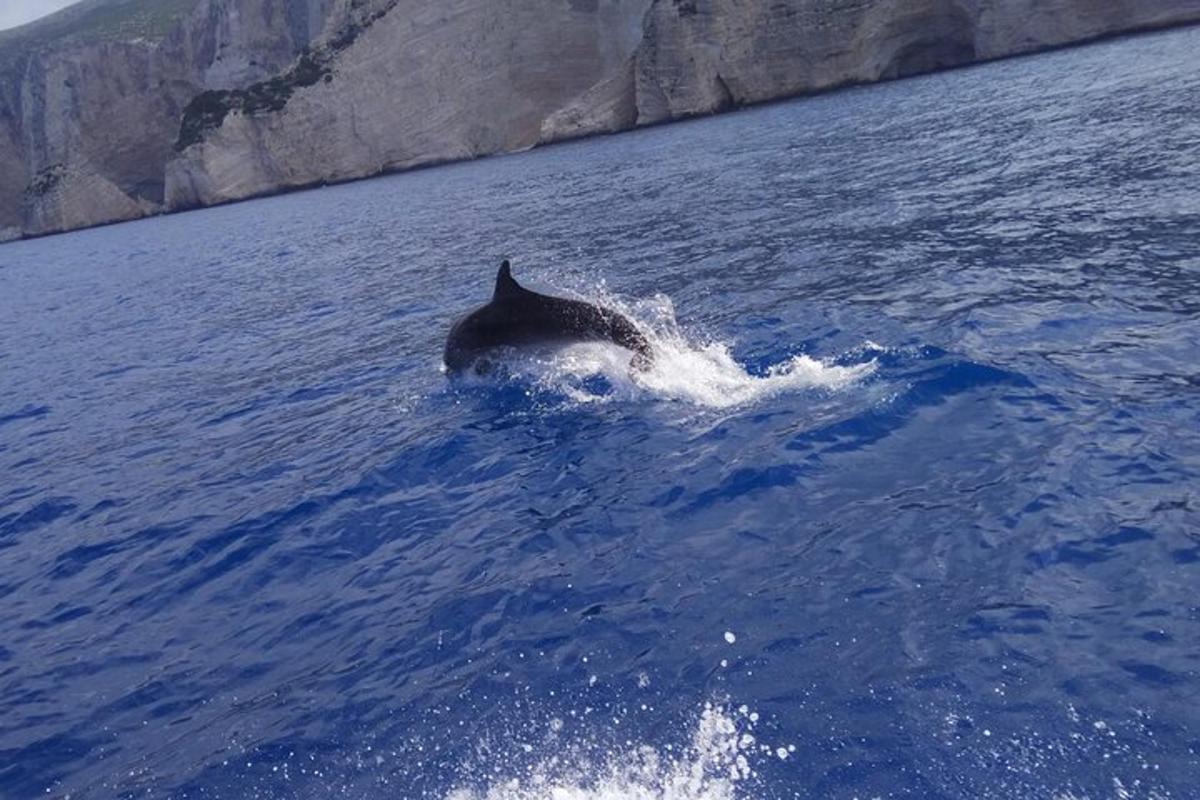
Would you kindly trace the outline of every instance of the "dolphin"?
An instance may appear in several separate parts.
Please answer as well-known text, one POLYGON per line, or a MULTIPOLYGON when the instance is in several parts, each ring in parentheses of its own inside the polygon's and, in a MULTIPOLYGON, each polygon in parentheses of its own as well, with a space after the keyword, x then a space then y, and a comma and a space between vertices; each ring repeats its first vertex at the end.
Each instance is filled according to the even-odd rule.
POLYGON ((608 341, 635 352, 633 366, 642 369, 649 367, 653 353, 648 340, 629 319, 615 311, 588 302, 545 295, 525 289, 512 277, 510 263, 507 259, 500 264, 492 300, 461 318, 453 325, 446 342, 443 359, 449 371, 460 371, 479 361, 481 356, 496 348, 535 345, 551 345, 585 341, 608 341))

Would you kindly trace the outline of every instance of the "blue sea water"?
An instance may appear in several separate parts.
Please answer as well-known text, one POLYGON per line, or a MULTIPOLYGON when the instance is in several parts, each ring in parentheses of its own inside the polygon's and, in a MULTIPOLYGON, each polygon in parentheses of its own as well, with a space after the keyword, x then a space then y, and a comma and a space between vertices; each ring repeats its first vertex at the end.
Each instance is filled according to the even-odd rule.
POLYGON ((1200 797, 1200 312, 1200 29, 1191 29, 1016 60, 506 157, 0 247, 0 796, 7 798, 456 798, 460 800, 818 798, 1182 799, 1200 797), (661 355, 650 373, 629 373, 626 352, 595 345, 515 358, 498 375, 453 379, 438 367, 452 318, 487 299, 499 258, 508 255, 525 284, 616 304, 651 332, 661 355))

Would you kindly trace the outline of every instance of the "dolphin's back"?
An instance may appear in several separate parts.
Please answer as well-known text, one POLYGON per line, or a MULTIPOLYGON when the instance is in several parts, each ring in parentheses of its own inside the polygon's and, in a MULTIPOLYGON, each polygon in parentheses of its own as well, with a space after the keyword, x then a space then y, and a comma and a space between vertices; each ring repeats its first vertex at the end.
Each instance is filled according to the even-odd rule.
POLYGON ((447 367, 455 371, 467 367, 483 352, 493 348, 562 343, 576 341, 610 341, 635 352, 645 360, 651 356, 650 344, 633 323, 617 312, 585 301, 545 295, 522 288, 512 278, 506 260, 502 265, 492 301, 464 317, 454 325, 447 340, 444 358, 447 367))

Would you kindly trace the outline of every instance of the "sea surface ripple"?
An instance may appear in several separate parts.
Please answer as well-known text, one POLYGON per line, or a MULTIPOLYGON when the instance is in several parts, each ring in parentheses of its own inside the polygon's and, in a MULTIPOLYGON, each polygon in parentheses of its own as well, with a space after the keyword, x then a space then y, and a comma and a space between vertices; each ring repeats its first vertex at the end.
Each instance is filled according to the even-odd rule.
POLYGON ((1198 28, 1004 62, 505 157, 6 246, 0 263, 0 798, 661 798, 1188 799, 1200 792, 1200 77, 1198 28), (663 355, 650 373, 630 375, 622 352, 595 345, 523 357, 485 378, 453 378, 440 370, 441 343, 454 316, 486 300, 502 256, 527 285, 618 304, 651 332, 663 355))

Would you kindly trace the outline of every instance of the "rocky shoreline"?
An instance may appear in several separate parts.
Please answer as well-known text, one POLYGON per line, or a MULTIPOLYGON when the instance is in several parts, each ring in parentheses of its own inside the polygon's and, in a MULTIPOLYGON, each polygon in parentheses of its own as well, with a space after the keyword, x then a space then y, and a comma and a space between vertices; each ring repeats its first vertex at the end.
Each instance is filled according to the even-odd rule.
MULTIPOLYGON (((144 29, 90 37, 70 28, 0 63, 0 241, 31 237, 530 148, 565 140, 610 133, 861 84, 903 77, 1200 21, 1200 0, 1166 0, 1151 7, 1126 0, 783 0, 573 0, 552 4, 471 0, 178 0, 179 15, 150 36, 144 29)), ((87 9, 104 7, 111 0, 92 0, 87 9)))

